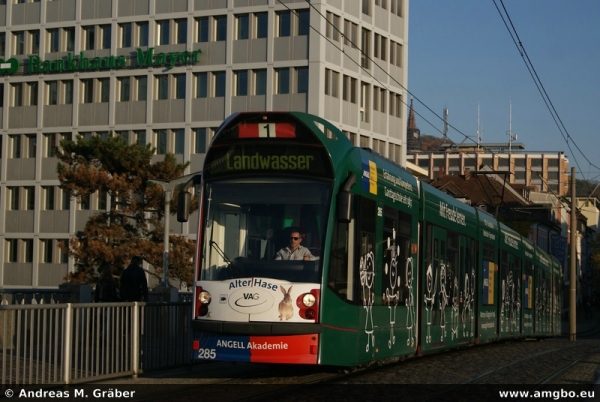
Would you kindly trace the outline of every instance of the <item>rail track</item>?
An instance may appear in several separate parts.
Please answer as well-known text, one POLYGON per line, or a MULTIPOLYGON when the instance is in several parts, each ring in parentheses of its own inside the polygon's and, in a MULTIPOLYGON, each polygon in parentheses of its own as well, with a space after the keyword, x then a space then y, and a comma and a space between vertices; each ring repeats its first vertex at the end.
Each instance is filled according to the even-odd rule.
POLYGON ((412 358, 401 362, 352 370, 347 372, 331 367, 272 365, 229 363, 211 363, 160 373, 150 373, 137 379, 110 380, 105 383, 125 389, 132 388, 137 389, 136 400, 155 400, 176 398, 180 401, 195 400, 202 395, 203 401, 257 401, 262 400, 303 401, 309 399, 313 401, 362 400, 375 397, 373 391, 378 394, 377 400, 392 400, 402 396, 403 400, 425 401, 452 400, 458 395, 465 395, 473 392, 489 399, 500 390, 516 389, 529 392, 560 387, 590 389, 594 376, 594 371, 600 369, 600 339, 595 335, 593 339, 581 339, 576 342, 570 342, 564 338, 551 339, 539 341, 523 340, 483 345, 417 358, 412 358))

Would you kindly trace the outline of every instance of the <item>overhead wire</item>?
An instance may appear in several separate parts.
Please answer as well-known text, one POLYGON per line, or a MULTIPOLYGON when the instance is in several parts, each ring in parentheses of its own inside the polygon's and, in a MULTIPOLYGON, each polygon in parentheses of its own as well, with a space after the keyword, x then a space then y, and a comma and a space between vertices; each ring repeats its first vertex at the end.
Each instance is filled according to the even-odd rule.
POLYGON ((591 166, 600 169, 599 167, 592 163, 579 147, 573 138, 569 133, 558 113, 539 76, 523 44, 504 4, 503 0, 498 0, 502 6, 503 13, 498 6, 496 0, 492 0, 495 6, 516 47, 524 61, 527 68, 540 94, 567 146, 579 171, 583 174, 583 170, 579 164, 570 143, 570 141, 589 164, 591 166))
MULTIPOLYGON (((463 136, 465 140, 469 140, 488 153, 495 155, 497 159, 501 160, 508 159, 502 155, 489 150, 487 146, 482 146, 471 137, 449 123, 445 122, 444 119, 395 78, 375 60, 368 54, 367 54, 343 32, 323 15, 309 0, 305 0, 310 7, 328 24, 346 41, 360 52, 361 56, 365 57, 371 64, 375 66, 414 99, 436 117, 459 134, 463 136)), ((514 36, 496 3, 496 0, 493 0, 500 15, 522 57, 524 57, 525 63, 547 107, 550 111, 552 116, 572 155, 575 155, 569 144, 569 138, 580 152, 582 152, 569 134, 557 113, 536 71, 531 62, 503 3, 502 4, 510 24, 513 28, 514 36), (566 138, 563 132, 563 128, 566 133, 566 138)), ((347 54, 342 48, 330 38, 323 34, 308 21, 304 21, 295 9, 291 8, 281 0, 277 1, 289 11, 292 12, 305 23, 314 31, 343 54, 347 54)), ((350 57, 348 58, 358 66, 358 67, 384 88, 388 89, 386 84, 377 79, 371 71, 363 66, 356 60, 350 57)), ((443 135, 445 134, 421 114, 413 108, 413 112, 443 135)), ((475 159, 477 158, 469 153, 465 153, 466 158, 475 159)), ((452 145, 458 145, 453 140, 445 136, 452 145)), ((410 105, 401 97, 401 102, 406 106, 410 105)), ((592 163, 586 158, 590 165, 600 169, 592 163)), ((576 161, 579 170, 582 171, 579 165, 576 161)))
MULTIPOLYGON (((375 60, 368 54, 364 52, 362 48, 355 43, 343 32, 323 15, 309 0, 305 0, 310 7, 329 25, 338 32, 341 37, 360 52, 360 54, 381 71, 415 100, 436 117, 442 121, 445 120, 394 77, 375 60)), ((336 44, 333 40, 322 33, 308 21, 303 20, 296 10, 291 8, 281 0, 277 1, 289 11, 294 13, 301 21, 309 25, 311 29, 341 52, 346 55, 345 50, 336 44)), ((448 122, 448 126, 464 137, 463 141, 469 140, 488 153, 495 155, 498 160, 504 160, 509 159, 491 150, 489 150, 489 147, 483 146, 474 141, 472 137, 466 134, 448 122)), ((383 87, 389 90, 386 85, 376 78, 370 70, 364 67, 356 60, 348 58, 359 67, 363 71, 383 87)), ((428 119, 413 108, 413 112, 427 123, 436 129, 440 134, 444 135, 444 133, 432 123, 428 119)), ((465 153, 466 157, 477 162, 477 158, 469 153, 465 153)), ((452 145, 459 145, 449 137, 445 136, 452 145)), ((402 98, 402 103, 406 106, 410 105, 402 98)))

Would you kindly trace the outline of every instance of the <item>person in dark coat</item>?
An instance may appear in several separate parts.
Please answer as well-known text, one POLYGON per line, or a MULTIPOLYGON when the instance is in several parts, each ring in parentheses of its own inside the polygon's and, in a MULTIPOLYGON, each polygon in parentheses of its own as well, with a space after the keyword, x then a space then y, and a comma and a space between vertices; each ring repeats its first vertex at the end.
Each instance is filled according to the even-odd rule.
POLYGON ((97 283, 94 296, 94 302, 119 302, 119 297, 117 291, 117 286, 112 274, 112 270, 110 264, 104 264, 101 268, 100 278, 97 283))
POLYGON ((141 256, 134 256, 131 261, 130 265, 124 270, 121 276, 120 283, 121 298, 123 301, 132 302, 140 301, 147 302, 148 300, 148 292, 147 281, 145 273, 141 266, 142 260, 141 256))

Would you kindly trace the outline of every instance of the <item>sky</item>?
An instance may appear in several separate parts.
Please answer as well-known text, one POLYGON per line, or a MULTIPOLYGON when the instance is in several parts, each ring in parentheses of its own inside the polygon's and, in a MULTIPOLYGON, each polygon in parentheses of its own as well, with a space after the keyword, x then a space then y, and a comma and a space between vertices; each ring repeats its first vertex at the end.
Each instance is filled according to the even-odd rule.
POLYGON ((451 126, 447 138, 456 143, 477 142, 478 118, 482 142, 509 143, 509 128, 517 138, 513 142, 522 143, 529 152, 564 152, 569 161, 569 169, 575 166, 577 179, 600 180, 600 0, 411 0, 409 5, 408 68, 408 90, 412 95, 417 125, 422 135, 442 136, 442 115, 444 107, 449 110, 448 120, 451 126), (511 21, 530 61, 557 114, 551 113, 500 15, 497 5, 509 26, 511 21))

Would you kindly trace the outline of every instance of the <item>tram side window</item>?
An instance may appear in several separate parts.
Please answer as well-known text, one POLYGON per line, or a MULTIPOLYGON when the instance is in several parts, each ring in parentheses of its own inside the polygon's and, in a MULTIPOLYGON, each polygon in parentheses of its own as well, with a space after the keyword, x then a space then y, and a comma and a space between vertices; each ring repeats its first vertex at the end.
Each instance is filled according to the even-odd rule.
POLYGON ((475 280, 475 269, 477 262, 477 251, 475 239, 467 239, 465 249, 461 248, 462 258, 464 259, 460 271, 458 280, 460 292, 464 302, 472 302, 475 298, 475 289, 476 285, 475 280))
POLYGON ((330 259, 330 266, 328 280, 328 286, 341 298, 350 302, 355 301, 354 287, 353 282, 355 269, 354 262, 354 229, 355 221, 353 220, 349 223, 344 223, 336 222, 334 230, 330 259))
POLYGON ((384 244, 383 248, 384 254, 384 270, 382 280, 382 286, 384 293, 383 303, 390 305, 405 305, 411 288, 416 285, 414 267, 410 259, 410 251, 412 223, 410 215, 386 206, 384 209, 384 219, 383 236, 384 244))
POLYGON ((374 305, 375 279, 375 241, 376 219, 376 202, 366 198, 360 198, 359 217, 358 221, 360 230, 359 237, 359 254, 360 288, 361 300, 364 305, 374 305))
POLYGON ((494 245, 487 243, 483 243, 483 269, 482 278, 483 282, 482 297, 482 304, 488 306, 494 305, 495 295, 495 283, 497 278, 496 253, 496 249, 494 245))
POLYGON ((534 270, 533 268, 533 264, 526 261, 524 269, 524 282, 523 286, 525 290, 525 298, 523 301, 523 307, 528 310, 531 310, 533 307, 533 274, 534 270))
POLYGON ((459 237, 458 233, 448 232, 447 237, 446 262, 445 288, 445 292, 448 301, 447 306, 452 306, 456 303, 458 303, 458 276, 460 272, 459 269, 460 266, 459 261, 459 237), (454 283, 456 278, 456 284, 454 283))
POLYGON ((355 200, 356 216, 361 218, 352 221, 348 224, 337 222, 334 231, 334 236, 332 244, 330 269, 328 279, 328 285, 340 298, 355 303, 373 304, 374 294, 375 228, 376 202, 356 196, 355 200))

